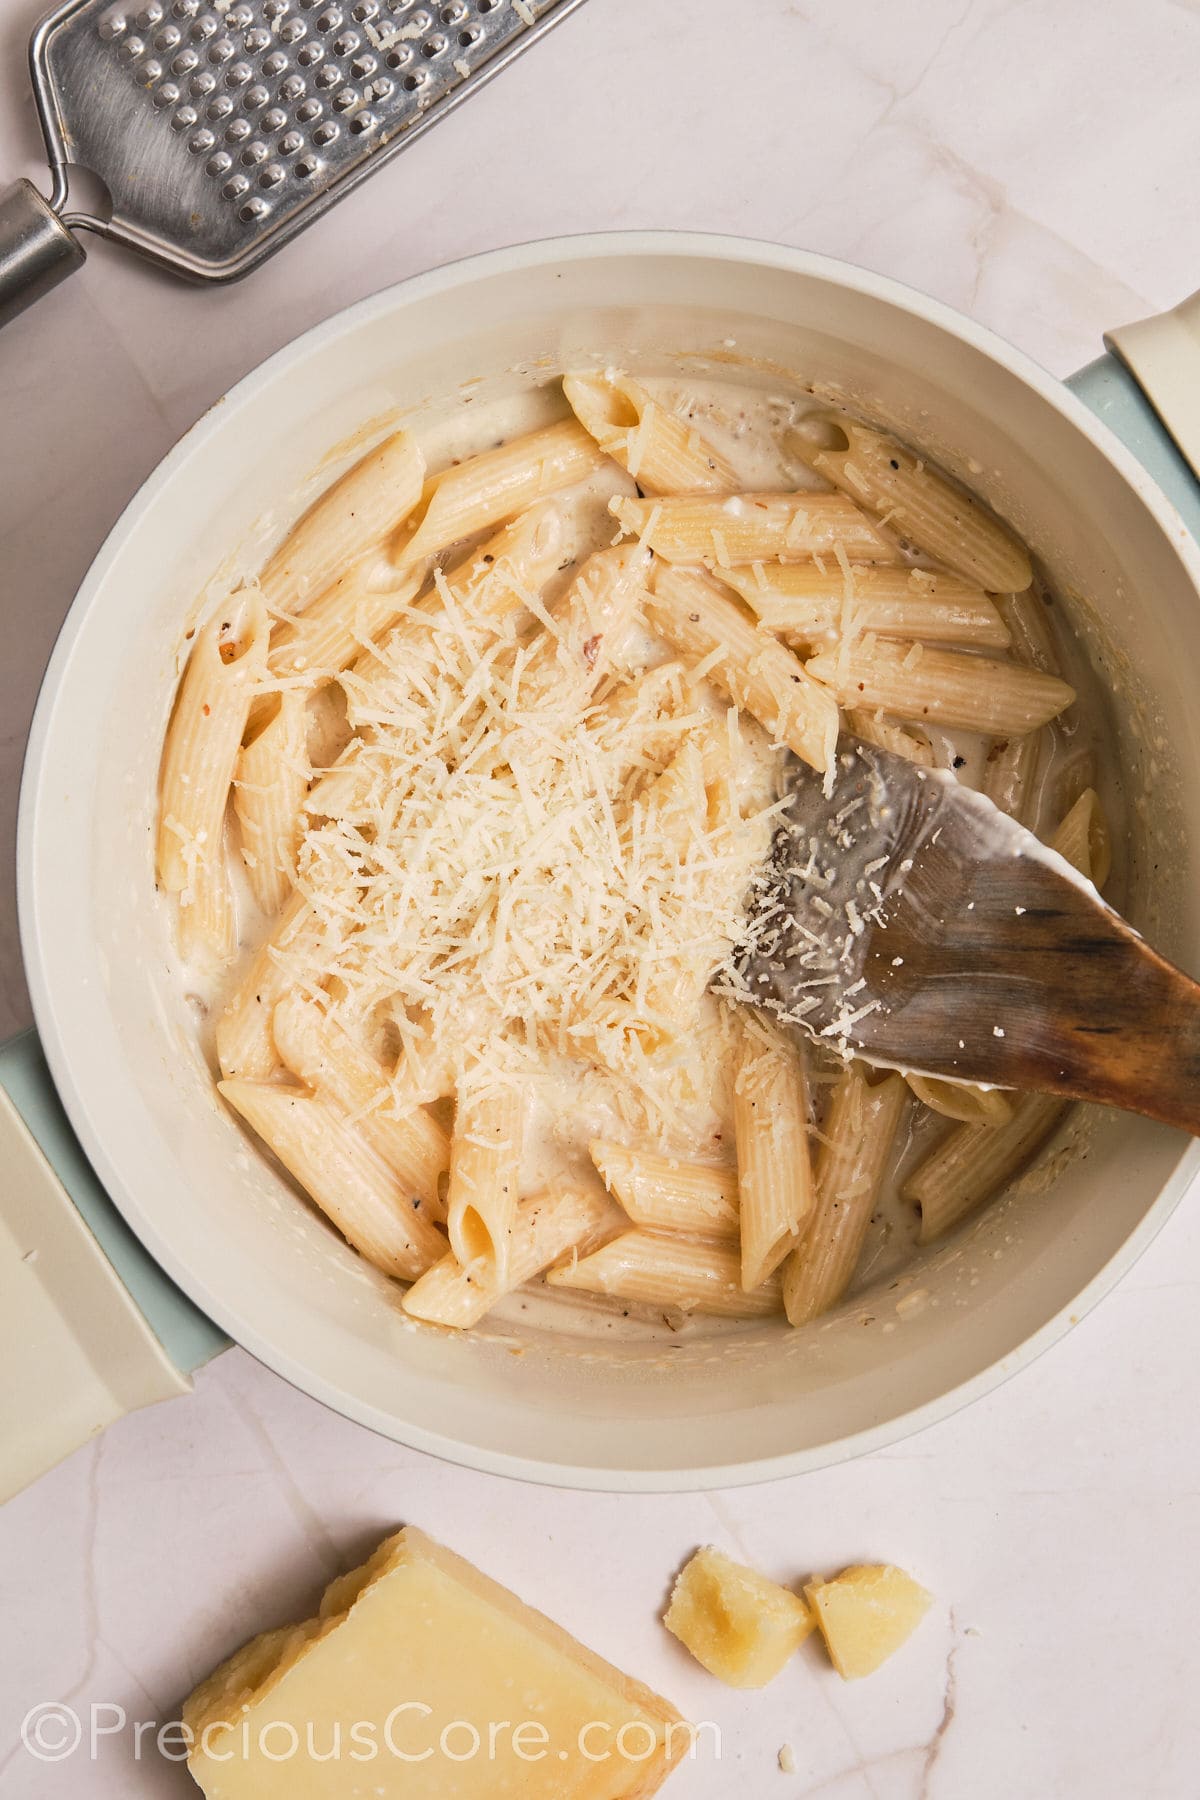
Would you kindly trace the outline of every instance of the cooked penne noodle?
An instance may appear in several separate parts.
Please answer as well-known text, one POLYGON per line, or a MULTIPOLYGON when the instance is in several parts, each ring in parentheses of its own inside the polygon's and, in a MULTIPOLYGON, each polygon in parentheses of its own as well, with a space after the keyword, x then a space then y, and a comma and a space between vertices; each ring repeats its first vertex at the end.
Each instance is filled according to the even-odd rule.
POLYGON ((819 556, 835 557, 839 550, 851 560, 899 564, 903 557, 858 507, 841 495, 804 493, 735 495, 724 500, 702 496, 641 499, 617 496, 608 505, 624 530, 671 563, 704 563, 722 569, 768 561, 795 562, 819 556))
POLYGON ((609 1191, 613 1193, 635 1225, 662 1232, 680 1232, 736 1242, 739 1230, 738 1180, 735 1168, 694 1162, 594 1139, 589 1146, 591 1158, 609 1191))
POLYGON ((459 541, 495 527, 547 496, 584 480, 605 461, 603 452, 577 419, 571 418, 514 440, 443 470, 428 481, 409 528, 401 532, 390 550, 394 565, 405 568, 424 562, 459 541))
POLYGON ((428 645, 431 634, 453 614, 464 630, 477 625, 497 629, 538 601, 543 586, 561 565, 564 537, 561 516, 550 501, 529 508, 476 547, 446 575, 437 575, 417 614, 393 622, 378 651, 365 652, 352 663, 353 674, 363 683, 376 679, 387 664, 398 667, 413 653, 428 645))
POLYGON ((1083 746, 1069 754, 1057 775, 1053 789, 1053 797, 1058 814, 1064 818, 1086 789, 1095 786, 1097 775, 1096 757, 1090 747, 1083 746))
POLYGON ((563 390, 578 419, 603 450, 632 475, 644 493, 733 493, 739 485, 735 471, 718 450, 695 428, 654 402, 640 384, 621 374, 564 376, 563 390))
POLYGON ((1011 1119, 1001 1126, 959 1125, 912 1173, 903 1185, 901 1196, 918 1204, 921 1216, 919 1243, 925 1244, 943 1235, 972 1209, 989 1199, 1011 1180, 1042 1146, 1066 1110, 1066 1103, 1054 1096, 1023 1094, 1014 1100, 1011 1119))
POLYGON ((447 1202, 447 1222, 451 1248, 460 1264, 468 1266, 502 1288, 510 1284, 511 1239, 517 1209, 523 1132, 523 1094, 515 1084, 478 1085, 469 1081, 460 1085, 451 1148, 447 1202))
POLYGON ((903 757, 923 767, 931 768, 935 766, 933 745, 927 733, 918 727, 906 726, 890 718, 886 714, 865 709, 850 708, 845 715, 847 727, 852 733, 864 741, 903 757))
POLYGON ((162 887, 179 897, 181 920, 194 942, 227 959, 234 950, 234 912, 224 849, 224 824, 229 795, 254 693, 265 669, 268 629, 266 614, 260 595, 254 589, 228 603, 243 613, 237 633, 220 613, 198 630, 181 682, 165 741, 160 780, 160 820, 157 844, 157 869, 162 887))
POLYGON ((1058 715, 1075 699, 1074 690, 1064 681, 1026 666, 982 655, 872 638, 811 658, 805 666, 812 677, 826 684, 840 702, 857 710, 877 708, 902 717, 1006 737, 1031 732, 1058 715))
POLYGON ((726 1245, 633 1229, 586 1256, 574 1258, 547 1272, 546 1280, 552 1286, 576 1289, 682 1311, 736 1318, 754 1318, 779 1313, 781 1305, 778 1277, 754 1292, 747 1293, 741 1288, 738 1251, 726 1245))
POLYGON ((792 1326, 801 1326, 837 1304, 853 1278, 907 1100, 905 1081, 895 1074, 872 1081, 863 1065, 851 1064, 839 1078, 831 1100, 817 1166, 813 1212, 800 1241, 783 1266, 782 1287, 785 1310, 792 1326))
POLYGON ((304 896, 294 892, 256 952, 243 978, 217 1020, 215 1035, 218 1063, 224 1076, 264 1081, 280 1063, 271 1030, 275 1006, 292 985, 295 961, 319 943, 319 926, 304 896))
POLYGON ((829 557, 823 565, 769 563, 718 571, 722 580, 739 594, 766 627, 792 643, 804 645, 841 642, 869 631, 884 636, 1004 649, 1010 644, 1010 633, 994 601, 981 589, 946 574, 862 565, 841 565, 829 557))
POLYGON ((809 1141, 809 1100, 802 1048, 756 1023, 741 1026, 735 1064, 733 1103, 740 1216, 741 1284, 747 1293, 760 1287, 798 1242, 813 1205, 814 1191, 809 1141))
POLYGON ((303 811, 310 775, 307 748, 306 700, 303 694, 293 690, 280 693, 277 711, 242 750, 237 763, 233 788, 234 805, 241 829, 242 855, 256 902, 265 913, 272 916, 281 909, 293 884, 303 823, 303 811))
POLYGON ((323 1100, 275 1084, 235 1080, 221 1080, 218 1090, 251 1126, 353 1247, 385 1275, 412 1281, 445 1254, 445 1238, 417 1207, 396 1177, 338 1110, 323 1100))
MULTIPOLYGON (((1029 825, 1035 814, 1041 771, 1053 748, 1043 731, 1002 739, 990 747, 984 774, 983 791, 1001 810, 1021 823, 1029 825)), ((1049 675, 1061 674, 1046 607, 1035 589, 999 597, 997 604, 1011 634, 1013 659, 1049 675)))
POLYGON ((756 626, 711 578, 697 572, 659 567, 655 572, 653 593, 646 606, 651 627, 680 653, 707 664, 708 677, 740 707, 757 718, 775 741, 785 743, 795 754, 819 772, 825 772, 835 751, 839 720, 834 697, 808 675, 803 664, 784 646, 756 626), (719 651, 719 660, 709 661, 719 651))
POLYGON ((1001 594, 996 603, 1010 633, 1013 657, 1018 661, 1052 675, 1061 674, 1061 665, 1046 604, 1035 589, 1022 592, 1001 594))
POLYGON ((353 662, 365 645, 390 628, 419 591, 424 573, 422 566, 398 574, 377 559, 367 558, 344 573, 295 619, 285 619, 273 633, 270 656, 271 672, 283 675, 311 673, 315 679, 335 674, 353 662))
POLYGON ((991 746, 986 760, 981 790, 1002 811, 1021 823, 1029 824, 1035 808, 1039 772, 1048 747, 1044 730, 1037 730, 1019 736, 1004 738, 991 746))
POLYGON ((350 564, 396 529, 420 502, 424 477, 424 460, 415 442, 402 431, 375 447, 318 498, 289 533, 262 571, 261 585, 267 604, 276 612, 302 611, 350 564))
POLYGON ((970 581, 991 592, 1011 594, 1030 587, 1033 571, 1027 552, 1002 523, 969 492, 948 480, 897 440, 847 418, 831 415, 822 421, 827 431, 844 441, 837 447, 824 447, 798 430, 788 437, 789 448, 843 492, 878 515, 911 544, 970 581))
POLYGON ((432 1323, 462 1329, 475 1325, 505 1294, 520 1287, 573 1250, 585 1251, 620 1225, 620 1211, 597 1192, 578 1189, 552 1189, 521 1201, 513 1224, 507 1283, 501 1284, 491 1263, 463 1266, 451 1251, 424 1273, 403 1297, 402 1306, 410 1316, 432 1323))
POLYGON ((351 1118, 373 1151, 394 1173, 414 1207, 436 1222, 443 1222, 447 1211, 439 1190, 439 1180, 449 1167, 450 1145, 447 1133, 423 1106, 401 1103, 402 1082, 391 1083, 376 1059, 354 1041, 317 1001, 292 992, 277 1004, 271 1025, 277 1054, 288 1069, 351 1118))
POLYGON ((1061 821, 1051 841, 1052 848, 1098 889, 1104 888, 1111 871, 1111 834, 1106 815, 1095 790, 1087 787, 1061 821))
MULTIPOLYGON (((658 846, 673 847, 681 863, 691 854, 701 854, 714 805, 716 774, 714 746, 723 736, 710 724, 695 729, 650 788, 642 804, 643 835, 658 846), (714 767, 713 780, 706 773, 706 760, 714 767)), ((640 1029, 644 1046, 658 1048, 694 1029, 707 984, 725 949, 724 943, 694 941, 675 954, 654 961, 639 988, 637 1004, 644 1016, 640 1029)))
POLYGON ((468 554, 438 584, 438 597, 460 609, 469 620, 497 624, 526 610, 529 599, 536 599, 553 573, 562 565, 565 537, 562 516, 552 501, 542 501, 525 510, 468 554))
POLYGON ((594 553, 586 560, 552 619, 552 628, 539 635, 517 680, 523 706, 543 711, 547 719, 574 720, 621 654, 629 632, 646 597, 645 583, 650 559, 637 546, 625 545, 594 553))
POLYGON ((1012 1116, 1013 1106, 1011 1095, 1000 1090, 971 1084, 953 1082, 928 1075, 909 1074, 906 1081, 913 1095, 927 1107, 943 1116, 963 1123, 996 1126, 1007 1123, 1012 1116))

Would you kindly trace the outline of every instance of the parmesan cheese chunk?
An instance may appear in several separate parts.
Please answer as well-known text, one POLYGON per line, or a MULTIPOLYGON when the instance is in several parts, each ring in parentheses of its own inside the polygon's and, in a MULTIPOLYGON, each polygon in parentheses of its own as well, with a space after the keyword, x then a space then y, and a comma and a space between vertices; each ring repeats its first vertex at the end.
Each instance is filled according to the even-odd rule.
POLYGON ((805 1586, 805 1595, 812 1607, 834 1666, 844 1679, 854 1679, 872 1673, 907 1640, 932 1604, 933 1597, 903 1570, 891 1565, 853 1565, 828 1582, 813 1582, 805 1586))
POLYGON ((357 1795, 382 1800, 640 1800, 655 1793, 691 1743, 692 1731, 670 1705, 581 1646, 559 1627, 415 1528, 408 1527, 386 1541, 362 1568, 331 1583, 316 1617, 300 1625, 268 1632, 239 1650, 196 1690, 183 1707, 191 1773, 209 1800, 346 1800, 357 1795))
POLYGON ((814 1628, 815 1619, 803 1599, 754 1570, 737 1563, 712 1546, 697 1551, 677 1578, 663 1623, 707 1670, 734 1688, 759 1688, 771 1681, 814 1628))

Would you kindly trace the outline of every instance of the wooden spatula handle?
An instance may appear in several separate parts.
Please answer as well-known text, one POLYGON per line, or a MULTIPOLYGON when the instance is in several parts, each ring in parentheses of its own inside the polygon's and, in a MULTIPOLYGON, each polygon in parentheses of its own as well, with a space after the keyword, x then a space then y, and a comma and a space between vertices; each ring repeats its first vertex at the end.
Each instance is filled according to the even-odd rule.
POLYGON ((872 989, 885 996, 870 1049, 891 1056, 890 1043, 902 1045, 913 1066, 931 1073, 1098 1102, 1144 1114, 1200 1135, 1200 986, 1169 963, 1092 891, 1045 862, 1004 857, 965 872, 949 853, 942 867, 935 849, 917 863, 901 907, 874 941, 868 970, 872 989))
POLYGON ((1200 1135, 1200 986, 1131 934, 1123 952, 1105 963, 1109 997, 1102 1017, 1077 1018, 1068 1024, 1073 1061, 1056 1090, 1136 1111, 1200 1135))

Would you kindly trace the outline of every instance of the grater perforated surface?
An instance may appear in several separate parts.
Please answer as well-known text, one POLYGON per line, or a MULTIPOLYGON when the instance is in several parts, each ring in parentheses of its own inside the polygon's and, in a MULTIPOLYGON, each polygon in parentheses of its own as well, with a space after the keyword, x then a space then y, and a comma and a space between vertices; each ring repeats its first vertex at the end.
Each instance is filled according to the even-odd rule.
POLYGON ((489 77, 582 0, 230 0, 73 0, 39 26, 30 49, 33 73, 52 160, 91 168, 109 190, 113 212, 104 232, 187 274, 220 280, 244 273, 489 77))

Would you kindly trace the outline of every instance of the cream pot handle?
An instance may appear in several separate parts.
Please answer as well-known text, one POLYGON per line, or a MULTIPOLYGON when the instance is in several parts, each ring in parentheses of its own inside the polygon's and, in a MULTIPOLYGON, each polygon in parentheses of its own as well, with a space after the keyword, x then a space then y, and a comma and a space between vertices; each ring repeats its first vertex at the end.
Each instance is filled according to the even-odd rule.
POLYGON ((120 1417, 136 1408, 189 1391, 192 1384, 175 1368, 68 1195, 7 1092, 0 1086, 0 1355, 5 1372, 0 1410, 0 1502, 12 1496, 120 1417))
POLYGON ((1173 309, 1106 333, 1105 344, 1127 367, 1196 474, 1200 478, 1200 293, 1196 293, 1173 309))

